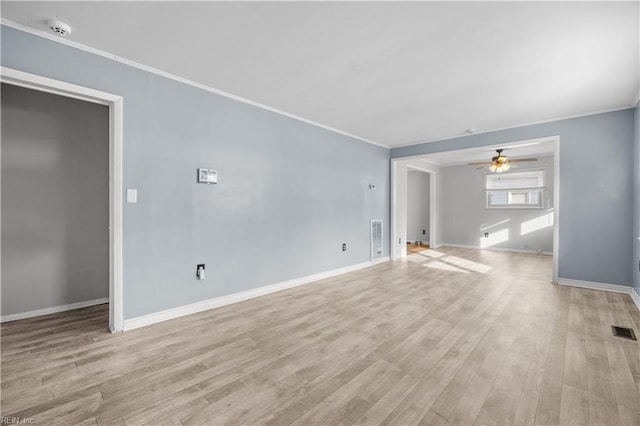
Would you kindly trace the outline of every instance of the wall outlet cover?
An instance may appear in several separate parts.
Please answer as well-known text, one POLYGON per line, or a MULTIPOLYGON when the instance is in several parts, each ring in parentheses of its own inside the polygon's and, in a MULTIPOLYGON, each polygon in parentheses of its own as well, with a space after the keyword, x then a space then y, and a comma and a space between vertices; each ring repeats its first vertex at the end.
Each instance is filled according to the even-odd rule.
POLYGON ((137 203, 137 189, 127 189, 127 203, 137 203))

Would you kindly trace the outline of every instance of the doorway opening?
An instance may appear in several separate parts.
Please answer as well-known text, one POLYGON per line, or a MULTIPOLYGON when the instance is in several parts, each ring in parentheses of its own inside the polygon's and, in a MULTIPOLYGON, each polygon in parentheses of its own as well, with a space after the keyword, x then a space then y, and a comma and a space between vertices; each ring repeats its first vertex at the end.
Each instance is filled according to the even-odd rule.
POLYGON ((407 229, 406 233, 407 239, 407 253, 418 253, 431 247, 431 228, 430 224, 431 208, 431 190, 430 186, 431 174, 418 168, 407 166, 407 229))
POLYGON ((439 239, 437 200, 437 169, 427 162, 418 159, 408 159, 392 160, 391 190, 392 210, 391 214, 392 228, 391 260, 407 257, 408 251, 421 251, 427 245, 431 248, 436 248, 440 246, 439 239), (409 225, 409 207, 415 212, 409 225), (410 195, 409 175, 416 185, 412 185, 412 190, 410 195), (428 202, 428 207, 424 201, 428 202))
POLYGON ((409 223, 408 193, 410 185, 406 175, 409 170, 421 170, 430 174, 431 202, 430 217, 433 227, 430 235, 430 247, 434 249, 444 246, 553 255, 552 282, 558 283, 558 267, 560 212, 559 187, 560 183, 559 168, 559 136, 550 136, 542 138, 435 153, 392 160, 392 198, 391 214, 392 260, 407 257, 407 242, 411 242, 413 232, 409 223), (522 159, 522 162, 513 162, 510 172, 496 174, 489 171, 488 163, 495 154, 495 149, 503 149, 511 159, 522 159), (492 187, 493 180, 489 176, 509 177, 516 181, 537 179, 536 184, 527 183, 524 188, 509 189, 492 187), (531 161, 525 161, 524 157, 537 157, 531 161), (480 165, 468 165, 480 161, 480 165))
MULTIPOLYGON (((16 117, 27 119, 31 116, 41 122, 37 129, 29 129, 33 134, 27 136, 34 144, 19 140, 13 146, 16 150, 10 178, 6 179, 3 165, 3 258, 7 249, 16 249, 12 260, 3 259, 3 303, 2 322, 10 321, 100 304, 109 301, 109 328, 112 332, 123 331, 122 259, 122 108, 123 98, 119 96, 3 67, 0 74, 0 81, 7 92, 18 91, 33 97, 31 105, 40 108, 51 108, 48 112, 30 108, 28 102, 18 106, 16 117), (85 109, 96 111, 104 117, 102 124, 95 124, 106 133, 102 135, 107 144, 92 146, 86 125, 69 133, 56 114, 56 108, 69 113, 69 120, 83 120, 83 106, 63 102, 67 98, 100 106, 85 109), (15 272, 15 278, 20 276, 18 269, 25 269, 31 259, 41 266, 23 272, 32 274, 27 282, 32 287, 10 289, 4 275, 7 270, 15 272), (90 288, 95 270, 90 264, 96 259, 101 259, 104 274, 94 280, 107 285, 108 291, 101 293, 90 288), (50 294, 33 286, 50 283, 64 292, 62 297, 49 287, 50 294), (21 230, 20 220, 30 223, 30 231, 10 235, 10 229, 21 230), (6 229, 4 207, 14 209, 11 215, 15 221, 6 229), (9 308, 6 302, 7 296, 18 298, 23 305, 9 308), (11 193, 18 196, 20 208, 8 203, 11 193), (26 185, 32 190, 27 200, 21 185, 26 185), (99 242, 97 249, 85 250, 94 240, 99 242), (19 258, 21 252, 31 257, 8 265, 19 258), (102 193, 103 198, 90 198, 93 191, 102 193), (41 104, 42 97, 52 97, 41 104), (5 184, 10 185, 10 190, 5 193, 5 184), (57 142, 46 145, 43 140, 57 142), (10 244, 4 239, 14 237, 10 244), (5 291, 14 292, 5 296, 5 291)), ((3 139, 3 157, 13 154, 6 151, 3 139)))

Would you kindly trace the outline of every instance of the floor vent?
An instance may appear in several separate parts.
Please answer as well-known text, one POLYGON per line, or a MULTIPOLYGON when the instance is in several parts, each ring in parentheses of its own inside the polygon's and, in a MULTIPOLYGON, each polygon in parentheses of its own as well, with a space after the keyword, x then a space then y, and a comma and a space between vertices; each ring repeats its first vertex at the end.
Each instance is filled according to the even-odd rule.
POLYGON ((633 329, 623 327, 613 326, 612 327, 612 331, 614 336, 632 340, 637 340, 636 336, 633 329))

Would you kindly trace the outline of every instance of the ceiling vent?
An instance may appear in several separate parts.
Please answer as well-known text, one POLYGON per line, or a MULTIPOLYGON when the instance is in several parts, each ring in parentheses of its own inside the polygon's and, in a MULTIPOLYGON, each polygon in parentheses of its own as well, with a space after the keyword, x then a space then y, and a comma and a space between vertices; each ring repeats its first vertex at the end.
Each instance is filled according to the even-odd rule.
POLYGON ((65 37, 71 34, 71 27, 65 23, 58 20, 49 20, 47 24, 48 24, 51 30, 55 33, 61 36, 65 36, 65 37))

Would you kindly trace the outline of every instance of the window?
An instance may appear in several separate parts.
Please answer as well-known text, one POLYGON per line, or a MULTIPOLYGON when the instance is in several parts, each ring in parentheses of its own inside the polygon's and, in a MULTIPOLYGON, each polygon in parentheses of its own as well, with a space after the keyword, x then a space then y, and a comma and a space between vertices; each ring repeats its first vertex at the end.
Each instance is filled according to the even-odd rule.
POLYGON ((543 204, 546 175, 546 169, 536 169, 534 170, 527 170, 498 174, 493 173, 489 174, 485 174, 485 187, 487 195, 486 208, 544 208, 543 204))

